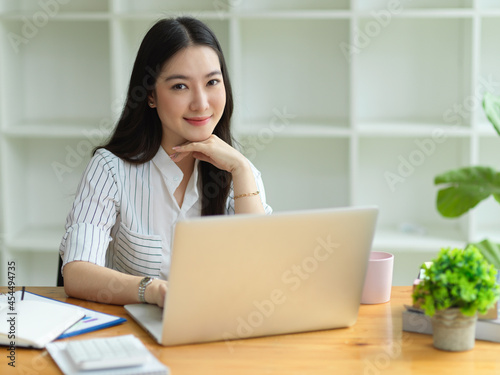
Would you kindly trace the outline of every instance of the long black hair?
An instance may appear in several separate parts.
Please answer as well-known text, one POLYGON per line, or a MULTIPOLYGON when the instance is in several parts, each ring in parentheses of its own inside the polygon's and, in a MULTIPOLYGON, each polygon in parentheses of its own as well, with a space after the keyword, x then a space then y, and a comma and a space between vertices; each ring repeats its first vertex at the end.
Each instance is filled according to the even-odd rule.
MULTIPOLYGON (((195 46, 199 45, 211 47, 218 55, 226 93, 226 103, 222 116, 213 132, 217 136, 232 146, 232 137, 230 129, 230 122, 233 110, 233 100, 231 86, 222 50, 216 37, 209 27, 199 20, 189 17, 181 17, 160 20, 147 32, 139 48, 133 68, 125 104, 117 125, 109 141, 101 147, 108 150, 117 156, 131 163, 140 164, 150 161, 157 153, 162 141, 162 125, 155 108, 150 108, 148 104, 148 97, 154 89, 156 81, 165 63, 179 51, 189 46, 195 46)), ((229 193, 232 177, 230 173, 219 169, 208 162, 199 161, 199 169, 202 185, 202 205, 201 210, 202 216, 224 214, 226 201, 229 193)))

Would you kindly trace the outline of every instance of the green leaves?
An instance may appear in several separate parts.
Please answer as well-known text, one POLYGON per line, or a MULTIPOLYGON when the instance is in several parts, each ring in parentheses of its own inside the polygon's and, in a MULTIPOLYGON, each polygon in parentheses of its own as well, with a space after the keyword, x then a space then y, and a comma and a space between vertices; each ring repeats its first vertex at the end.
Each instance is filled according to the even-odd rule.
POLYGON ((457 249, 442 249, 430 266, 422 265, 425 270, 425 278, 416 286, 412 297, 414 302, 418 302, 427 315, 433 316, 436 310, 441 310, 454 307, 460 308, 461 312, 466 315, 474 315, 477 311, 484 313, 500 298, 500 288, 496 282, 496 268, 486 260, 475 246, 468 246, 465 250, 457 249))
MULTIPOLYGON (((462 215, 474 207, 483 200, 493 195, 496 201, 500 203, 500 173, 488 167, 474 166, 476 167, 467 167, 449 171, 435 177, 434 183, 437 185, 446 185, 438 191, 436 204, 439 213, 445 217, 454 218, 462 215)), ((486 115, 496 131, 500 136, 500 97, 487 92, 483 98, 483 107, 486 115)))
POLYGON ((483 108, 488 119, 492 124, 499 135, 500 135, 500 97, 494 95, 488 92, 486 92, 483 98, 483 108))
POLYGON ((475 166, 477 167, 466 167, 449 171, 435 177, 434 184, 439 185, 443 184, 447 186, 438 191, 436 206, 439 212, 445 217, 458 217, 470 210, 483 200, 493 194, 496 200, 500 203, 500 173, 489 167, 475 166))
POLYGON ((500 269, 500 246, 494 243, 487 239, 480 242, 472 244, 473 246, 477 247, 487 261, 494 265, 496 269, 500 269))

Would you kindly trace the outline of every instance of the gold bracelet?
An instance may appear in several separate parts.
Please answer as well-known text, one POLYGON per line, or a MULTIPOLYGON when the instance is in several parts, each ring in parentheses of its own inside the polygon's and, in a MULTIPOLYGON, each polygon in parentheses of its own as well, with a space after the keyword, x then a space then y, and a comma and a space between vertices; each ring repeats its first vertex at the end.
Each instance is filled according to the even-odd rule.
POLYGON ((244 197, 259 195, 260 192, 258 191, 250 193, 248 193, 239 195, 234 197, 234 199, 236 199, 244 197))

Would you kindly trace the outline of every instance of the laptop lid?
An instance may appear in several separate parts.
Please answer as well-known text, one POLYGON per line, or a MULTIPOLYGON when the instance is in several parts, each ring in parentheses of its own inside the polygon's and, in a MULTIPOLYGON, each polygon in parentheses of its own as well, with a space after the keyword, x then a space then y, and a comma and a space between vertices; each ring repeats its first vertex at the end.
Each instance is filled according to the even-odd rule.
POLYGON ((165 303, 161 333, 156 332, 158 328, 147 329, 163 346, 226 340, 345 327, 352 325, 356 320, 378 211, 376 207, 360 207, 280 213, 269 215, 246 215, 203 217, 179 222, 175 229, 168 291, 165 303))

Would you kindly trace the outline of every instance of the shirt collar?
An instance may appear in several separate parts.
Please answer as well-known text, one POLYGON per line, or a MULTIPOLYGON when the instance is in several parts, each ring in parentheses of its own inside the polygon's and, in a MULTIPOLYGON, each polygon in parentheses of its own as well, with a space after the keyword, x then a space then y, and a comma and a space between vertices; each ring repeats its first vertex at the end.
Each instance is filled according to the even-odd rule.
POLYGON ((164 149, 160 146, 156 154, 152 160, 162 175, 166 182, 170 190, 171 186, 173 189, 172 193, 176 190, 183 178, 183 173, 173 160, 172 162, 170 157, 164 149))
MULTIPOLYGON (((172 196, 182 180, 184 175, 182 171, 170 157, 164 149, 160 146, 159 150, 152 160, 155 165, 163 177, 169 191, 172 196)), ((198 170, 199 160, 196 158, 193 172, 186 188, 183 205, 183 209, 188 209, 197 201, 199 196, 198 185, 198 170)))

